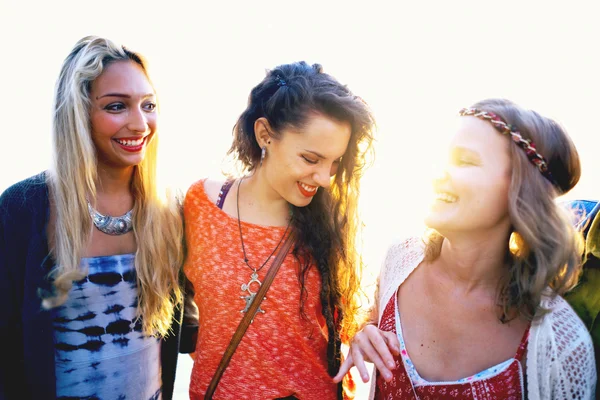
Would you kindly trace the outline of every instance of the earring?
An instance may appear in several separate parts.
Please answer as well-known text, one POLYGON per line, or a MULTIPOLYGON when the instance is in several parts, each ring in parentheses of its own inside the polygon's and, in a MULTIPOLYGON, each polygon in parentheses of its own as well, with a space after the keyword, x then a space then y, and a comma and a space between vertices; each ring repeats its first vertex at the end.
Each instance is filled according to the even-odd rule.
POLYGON ((263 146, 261 150, 261 153, 260 166, 262 166, 263 161, 266 155, 266 146, 263 146))

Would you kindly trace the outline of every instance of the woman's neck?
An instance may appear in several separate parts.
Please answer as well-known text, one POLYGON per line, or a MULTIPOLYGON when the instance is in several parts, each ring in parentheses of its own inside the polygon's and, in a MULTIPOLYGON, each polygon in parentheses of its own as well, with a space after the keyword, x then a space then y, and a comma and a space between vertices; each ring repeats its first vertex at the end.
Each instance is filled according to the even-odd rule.
POLYGON ((287 225, 289 218, 289 203, 278 193, 272 188, 261 172, 260 167, 255 173, 244 178, 239 187, 239 198, 240 214, 243 216, 252 213, 253 217, 252 219, 266 225, 287 225))
POLYGON ((128 211, 133 208, 134 201, 131 187, 131 183, 133 175, 133 167, 126 169, 113 169, 98 166, 96 189, 96 197, 93 203, 96 209, 109 213, 111 215, 119 215, 128 211))
POLYGON ((439 274, 447 279, 450 285, 466 294, 479 289, 495 292, 506 268, 505 259, 508 248, 508 238, 505 232, 496 229, 496 231, 469 235, 457 235, 453 237, 444 239, 439 258, 433 263, 439 274))
POLYGON ((115 169, 98 166, 96 188, 97 193, 108 196, 112 196, 114 195, 119 196, 131 192, 131 182, 133 175, 133 168, 123 169, 115 169))

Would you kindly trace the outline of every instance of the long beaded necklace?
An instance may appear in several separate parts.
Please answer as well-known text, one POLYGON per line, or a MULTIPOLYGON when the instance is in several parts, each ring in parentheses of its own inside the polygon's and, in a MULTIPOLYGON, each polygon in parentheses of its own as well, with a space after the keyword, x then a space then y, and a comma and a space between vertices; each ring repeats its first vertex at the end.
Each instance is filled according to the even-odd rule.
MULTIPOLYGON (((262 283, 258 278, 258 273, 268 262, 280 246, 286 236, 291 224, 291 217, 284 233, 276 246, 271 253, 259 268, 252 267, 249 262, 245 249, 240 216, 239 203, 239 197, 240 187, 244 177, 241 177, 238 183, 236 198, 237 213, 237 217, 241 243, 245 265, 252 270, 250 281, 241 285, 241 290, 249 294, 239 297, 245 301, 245 308, 240 312, 245 313, 248 309, 262 283), (256 293, 252 291, 252 284, 256 284, 258 285, 256 293)), ((264 314, 266 312, 260 308, 256 311, 264 314)))

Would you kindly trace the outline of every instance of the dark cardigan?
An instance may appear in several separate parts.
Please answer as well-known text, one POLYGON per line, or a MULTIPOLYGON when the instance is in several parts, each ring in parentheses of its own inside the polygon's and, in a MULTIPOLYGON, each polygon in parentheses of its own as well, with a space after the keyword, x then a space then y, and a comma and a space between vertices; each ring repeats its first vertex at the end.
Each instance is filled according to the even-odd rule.
MULTIPOLYGON (((49 201, 45 172, 9 187, 0 197, 0 341, 4 346, 0 360, 0 399, 28 399, 43 400, 56 398, 55 353, 52 323, 55 311, 42 309, 38 290, 51 290, 51 284, 46 278, 54 263, 49 254, 46 232, 49 216, 49 201)), ((172 400, 178 352, 192 352, 195 345, 193 338, 197 326, 192 323, 182 330, 183 310, 179 307, 175 313, 171 334, 162 341, 161 352, 163 400, 172 400)))

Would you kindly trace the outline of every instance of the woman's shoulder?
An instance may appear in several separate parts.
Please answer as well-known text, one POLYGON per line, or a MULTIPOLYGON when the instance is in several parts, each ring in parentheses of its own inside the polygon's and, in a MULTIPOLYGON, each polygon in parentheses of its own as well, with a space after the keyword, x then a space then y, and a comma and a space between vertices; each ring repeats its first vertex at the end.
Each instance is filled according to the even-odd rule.
POLYGON ((560 393, 566 396, 570 393, 579 393, 582 399, 592 398, 595 389, 597 377, 594 348, 590 334, 582 321, 563 297, 557 296, 545 296, 542 301, 542 307, 547 311, 544 315, 533 322, 530 338, 528 362, 534 370, 530 371, 537 380, 537 386, 541 391, 544 386, 550 386, 552 393, 560 393))
POLYGON ((541 304, 543 309, 547 310, 546 314, 542 317, 548 324, 552 326, 555 335, 564 336, 577 337, 582 336, 591 341, 588 331, 585 325, 571 306, 561 295, 549 296, 545 295, 542 300, 541 304))
POLYGON ((539 325, 538 329, 542 331, 540 337, 544 337, 555 346, 558 357, 562 359, 571 359, 574 352, 579 354, 576 358, 582 362, 591 355, 592 364, 594 360, 594 353, 592 340, 589 332, 584 323, 566 300, 561 296, 557 295, 552 297, 546 295, 542 301, 542 305, 543 309, 547 310, 540 321, 534 322, 534 326, 539 325))
POLYGON ((203 178, 193 183, 188 189, 185 196, 183 208, 184 210, 184 215, 188 215, 207 212, 211 213, 215 210, 215 206, 219 198, 221 189, 226 180, 224 179, 203 178))
POLYGON ((384 262, 381 269, 379 277, 380 292, 385 298, 400 285, 423 260, 424 256, 424 243, 422 239, 418 237, 411 237, 394 242, 388 249, 384 262))
POLYGON ((422 261, 424 254, 424 243, 422 239, 418 237, 410 237, 395 242, 388 248, 383 267, 385 269, 401 269, 414 264, 414 260, 422 261))
POLYGON ((0 209, 4 212, 16 212, 21 209, 27 209, 39 202, 44 202, 47 198, 46 172, 41 173, 23 180, 12 185, 2 192, 0 196, 0 209))
POLYGON ((207 177, 199 180, 193 183, 187 190, 186 197, 193 196, 204 196, 211 200, 211 201, 216 202, 218 198, 220 190, 226 181, 224 178, 211 178, 207 177))

